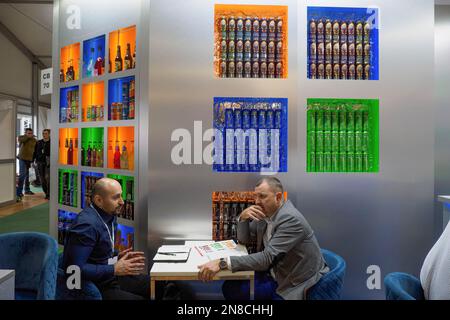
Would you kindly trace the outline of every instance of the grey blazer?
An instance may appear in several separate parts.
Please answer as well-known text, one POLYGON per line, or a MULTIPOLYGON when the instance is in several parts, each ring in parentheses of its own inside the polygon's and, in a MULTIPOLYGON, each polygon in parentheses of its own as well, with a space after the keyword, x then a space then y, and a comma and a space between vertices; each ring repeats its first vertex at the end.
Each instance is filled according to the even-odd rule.
POLYGON ((279 209, 273 221, 272 236, 267 246, 264 249, 263 239, 267 226, 267 221, 248 221, 239 222, 237 228, 238 241, 243 244, 249 244, 252 236, 256 236, 257 242, 257 253, 244 256, 234 256, 230 257, 232 272, 243 271, 267 271, 272 267, 278 284, 277 293, 286 300, 301 300, 305 299, 306 290, 313 286, 329 270, 321 253, 319 245, 309 224, 301 213, 294 206, 289 200, 279 209))

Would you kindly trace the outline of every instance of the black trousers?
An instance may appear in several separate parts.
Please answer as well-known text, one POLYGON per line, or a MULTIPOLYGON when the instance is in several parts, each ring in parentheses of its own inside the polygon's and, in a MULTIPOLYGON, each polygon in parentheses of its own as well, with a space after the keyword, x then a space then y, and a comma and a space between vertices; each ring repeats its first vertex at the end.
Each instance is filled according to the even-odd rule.
POLYGON ((137 276, 130 276, 114 277, 114 279, 98 286, 104 300, 150 300, 150 277, 147 275, 139 275, 137 276))
POLYGON ((50 171, 50 167, 47 167, 46 163, 44 162, 38 162, 37 164, 40 180, 42 188, 46 196, 49 196, 50 194, 49 180, 50 171))

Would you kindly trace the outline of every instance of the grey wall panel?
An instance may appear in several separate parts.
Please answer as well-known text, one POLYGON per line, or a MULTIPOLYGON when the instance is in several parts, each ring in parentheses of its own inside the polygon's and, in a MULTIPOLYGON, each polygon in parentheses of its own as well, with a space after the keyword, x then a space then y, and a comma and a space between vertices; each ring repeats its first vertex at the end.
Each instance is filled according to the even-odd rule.
POLYGON ((321 246, 335 251, 346 259, 348 267, 343 298, 370 299, 381 299, 385 296, 383 290, 369 290, 366 286, 366 268, 370 265, 379 265, 382 277, 393 271, 403 271, 418 275, 423 260, 432 242, 433 224, 433 160, 433 99, 432 95, 433 75, 433 1, 346 1, 344 5, 361 7, 378 6, 380 14, 379 46, 380 50, 380 80, 356 82, 340 81, 309 81, 305 80, 306 44, 305 5, 342 6, 342 1, 301 1, 299 8, 299 66, 300 79, 299 84, 298 129, 299 150, 302 170, 295 172, 299 182, 299 208, 306 216, 316 231, 321 246), (306 117, 304 109, 308 97, 355 98, 380 98, 380 171, 376 174, 305 174, 305 131, 306 117))
MULTIPOLYGON (((450 110, 449 106, 450 102, 450 93, 447 86, 450 82, 450 65, 449 61, 450 53, 450 6, 436 6, 435 17, 435 93, 436 100, 435 119, 435 182, 435 195, 450 194, 450 128, 449 124, 450 110)), ((442 231, 443 226, 442 213, 442 204, 436 201, 435 212, 435 238, 439 237, 442 231)))

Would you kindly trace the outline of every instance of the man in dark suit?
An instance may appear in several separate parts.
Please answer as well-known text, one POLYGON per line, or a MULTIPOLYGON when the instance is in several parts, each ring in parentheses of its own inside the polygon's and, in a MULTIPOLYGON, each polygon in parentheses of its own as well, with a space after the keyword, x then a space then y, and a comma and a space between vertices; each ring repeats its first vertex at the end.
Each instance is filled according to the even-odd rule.
MULTIPOLYGON (((244 256, 232 256, 225 259, 211 261, 199 267, 199 279, 206 281, 212 280, 215 274, 222 269, 228 269, 234 272, 255 270, 255 299, 276 299, 299 300, 305 299, 307 290, 319 281, 323 274, 329 271, 321 252, 313 231, 311 227, 304 217, 293 205, 290 201, 284 201, 284 192, 282 184, 277 178, 268 177, 260 180, 255 187, 255 205, 244 210, 239 217, 237 228, 237 236, 240 244, 249 244, 252 237, 256 236, 257 246, 257 253, 244 256)), ((248 281, 225 281, 223 288, 223 292, 226 299, 249 298, 242 292, 249 292, 243 287, 248 285, 248 281)))

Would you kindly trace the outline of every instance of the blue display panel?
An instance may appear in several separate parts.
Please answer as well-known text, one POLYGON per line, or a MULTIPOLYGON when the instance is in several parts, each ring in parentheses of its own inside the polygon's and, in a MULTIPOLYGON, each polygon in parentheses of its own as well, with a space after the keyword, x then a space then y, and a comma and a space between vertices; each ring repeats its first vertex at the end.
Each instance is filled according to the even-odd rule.
POLYGON ((99 76, 105 73, 105 34, 85 41, 83 43, 83 78, 89 78, 95 76, 99 76))
POLYGON ((117 228, 118 228, 115 235, 115 249, 119 251, 119 252, 124 250, 128 248, 133 248, 134 246, 134 228, 132 227, 127 226, 119 224, 118 223, 117 228))
POLYGON ((58 242, 60 245, 64 245, 66 237, 67 237, 68 231, 74 219, 76 218, 77 214, 73 212, 62 210, 58 210, 58 242))
POLYGON ((60 88, 60 95, 59 122, 62 123, 79 122, 79 86, 70 86, 72 87, 60 88))
POLYGON ((109 79, 108 88, 109 88, 108 95, 108 120, 130 120, 135 118, 135 78, 136 77, 132 76, 110 80, 109 79))
POLYGON ((235 98, 219 97, 214 99, 214 111, 213 121, 214 135, 213 170, 217 172, 287 172, 288 141, 287 136, 287 115, 288 99, 282 98, 235 98))
POLYGON ((91 199, 92 189, 96 181, 100 179, 104 176, 102 173, 86 172, 82 172, 81 175, 81 208, 83 208, 88 207, 91 203, 91 199))
POLYGON ((307 7, 308 34, 307 75, 309 79, 379 80, 379 13, 377 8, 319 7, 307 7))

